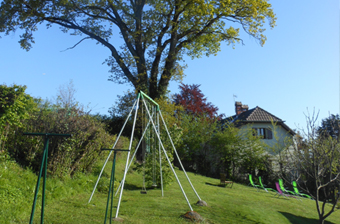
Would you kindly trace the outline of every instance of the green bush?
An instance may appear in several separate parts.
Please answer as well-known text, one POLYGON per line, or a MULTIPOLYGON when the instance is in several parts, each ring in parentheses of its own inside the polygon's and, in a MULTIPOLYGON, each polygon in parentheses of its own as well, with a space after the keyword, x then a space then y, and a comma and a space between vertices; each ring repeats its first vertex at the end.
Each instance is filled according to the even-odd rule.
POLYGON ((37 109, 37 105, 34 101, 32 97, 25 93, 26 86, 11 85, 13 86, 0 85, 0 153, 4 152, 6 143, 7 143, 9 136, 13 134, 13 128, 18 127, 22 127, 23 125, 22 121, 29 118, 33 111, 37 109))
POLYGON ((103 125, 96 119, 76 107, 70 108, 48 107, 45 105, 40 111, 35 113, 31 118, 24 121, 23 127, 16 127, 15 134, 9 137, 10 139, 7 149, 11 157, 15 159, 20 164, 26 167, 30 167, 33 171, 38 172, 41 162, 44 140, 42 136, 25 136, 22 132, 39 133, 48 133, 71 134, 71 138, 50 137, 48 153, 48 169, 49 175, 57 176, 61 177, 74 174, 79 171, 84 172, 90 171, 95 161, 99 158, 102 153, 100 149, 112 146, 114 138, 105 132, 103 125))

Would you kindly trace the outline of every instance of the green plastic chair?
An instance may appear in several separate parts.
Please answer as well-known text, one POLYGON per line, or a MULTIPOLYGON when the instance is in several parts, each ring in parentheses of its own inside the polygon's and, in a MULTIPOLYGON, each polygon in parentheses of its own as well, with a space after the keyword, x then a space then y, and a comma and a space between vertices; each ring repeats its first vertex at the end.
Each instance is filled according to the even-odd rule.
POLYGON ((273 190, 275 189, 264 187, 266 186, 262 183, 262 179, 260 176, 259 179, 260 187, 268 192, 268 190, 271 191, 276 192, 276 190, 273 190))
POLYGON ((281 179, 279 179, 279 185, 281 190, 285 193, 291 194, 292 195, 296 195, 296 193, 285 189, 283 184, 283 180, 281 179))
POLYGON ((252 186, 258 190, 258 188, 261 186, 254 184, 254 183, 252 179, 252 175, 250 173, 249 175, 249 179, 251 187, 252 186))
POLYGON ((295 194, 301 197, 310 198, 308 199, 313 199, 311 196, 306 194, 300 193, 297 187, 297 185, 296 181, 293 181, 292 183, 295 194))

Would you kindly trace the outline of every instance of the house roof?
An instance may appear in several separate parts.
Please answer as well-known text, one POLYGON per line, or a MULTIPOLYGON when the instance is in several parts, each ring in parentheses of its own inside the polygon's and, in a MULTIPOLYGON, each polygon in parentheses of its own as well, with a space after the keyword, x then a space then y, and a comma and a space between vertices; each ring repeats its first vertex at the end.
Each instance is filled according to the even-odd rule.
POLYGON ((241 113, 242 114, 232 116, 227 118, 226 118, 224 122, 235 123, 235 126, 241 126, 245 124, 246 123, 269 123, 274 122, 280 125, 291 134, 295 136, 295 132, 286 125, 283 120, 270 113, 263 109, 258 106, 254 108, 241 113))

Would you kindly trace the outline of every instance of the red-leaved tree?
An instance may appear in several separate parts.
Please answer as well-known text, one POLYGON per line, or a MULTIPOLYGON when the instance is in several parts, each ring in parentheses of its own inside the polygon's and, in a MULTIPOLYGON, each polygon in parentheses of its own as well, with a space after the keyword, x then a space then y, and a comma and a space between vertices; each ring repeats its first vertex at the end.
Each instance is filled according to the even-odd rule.
POLYGON ((201 86, 197 84, 187 85, 182 83, 179 87, 181 91, 180 92, 179 94, 175 94, 174 99, 174 103, 178 105, 182 105, 188 114, 199 115, 204 115, 209 118, 212 119, 220 118, 224 116, 223 114, 219 115, 218 114, 218 108, 210 103, 212 102, 207 102, 207 99, 199 88, 201 86))

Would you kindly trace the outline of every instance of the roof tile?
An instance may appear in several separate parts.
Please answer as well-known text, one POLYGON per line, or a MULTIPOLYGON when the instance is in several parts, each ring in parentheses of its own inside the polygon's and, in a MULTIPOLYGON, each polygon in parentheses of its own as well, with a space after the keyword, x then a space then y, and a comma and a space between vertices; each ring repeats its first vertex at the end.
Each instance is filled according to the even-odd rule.
POLYGON ((228 122, 235 123, 237 127, 245 123, 258 122, 270 123, 271 121, 276 122, 283 126, 283 128, 284 128, 293 135, 296 133, 286 125, 285 125, 283 120, 270 113, 263 109, 258 106, 254 108, 241 113, 242 114, 232 116, 225 119, 224 119, 223 123, 228 122))

